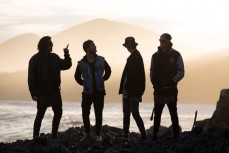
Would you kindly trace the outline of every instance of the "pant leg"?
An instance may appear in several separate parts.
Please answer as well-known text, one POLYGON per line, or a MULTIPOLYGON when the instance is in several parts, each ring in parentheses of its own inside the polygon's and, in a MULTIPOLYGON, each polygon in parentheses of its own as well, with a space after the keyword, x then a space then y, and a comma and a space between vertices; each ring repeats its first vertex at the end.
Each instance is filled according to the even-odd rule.
POLYGON ((132 115, 137 125, 142 136, 142 139, 146 139, 146 133, 144 123, 140 115, 139 110, 139 102, 138 98, 133 98, 129 99, 129 101, 130 109, 132 113, 132 115))
POLYGON ((83 92, 82 95, 82 104, 81 102, 82 112, 83 123, 84 125, 85 133, 89 134, 91 130, 90 127, 90 118, 89 120, 90 111, 92 103, 92 96, 84 94, 83 92))
POLYGON ((103 115, 104 101, 104 95, 96 95, 93 99, 93 103, 95 115, 95 120, 96 118, 95 125, 96 125, 95 134, 99 136, 101 135, 102 123, 103 119, 103 115))
POLYGON ((54 113, 54 115, 52 125, 52 136, 53 138, 57 138, 58 136, 58 130, 60 122, 62 115, 63 109, 62 111, 62 106, 53 106, 52 109, 54 113))
POLYGON ((154 112, 155 110, 154 114, 155 112, 154 120, 153 133, 155 137, 159 131, 161 121, 161 117, 162 111, 165 105, 165 104, 160 102, 160 99, 159 99, 154 96, 154 112))
POLYGON ((45 114, 47 107, 37 107, 37 112, 36 117, 34 123, 33 134, 33 138, 37 137, 38 136, 39 136, 40 129, 42 120, 45 114))
POLYGON ((170 114, 173 128, 173 133, 175 137, 178 137, 180 135, 179 132, 179 121, 177 111, 177 97, 174 97, 174 101, 170 103, 167 104, 170 114))
POLYGON ((123 133, 124 137, 128 138, 129 134, 130 119, 130 108, 128 99, 124 98, 122 99, 123 107, 123 133))

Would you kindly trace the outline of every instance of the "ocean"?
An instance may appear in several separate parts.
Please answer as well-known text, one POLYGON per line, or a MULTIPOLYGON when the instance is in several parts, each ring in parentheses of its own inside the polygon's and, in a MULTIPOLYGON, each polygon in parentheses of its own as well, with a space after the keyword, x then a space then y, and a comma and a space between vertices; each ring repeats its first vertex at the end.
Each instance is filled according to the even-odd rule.
MULTIPOLYGON (((33 125, 36 113, 36 103, 33 101, 0 101, 0 142, 13 142, 17 140, 32 139, 33 125)), ((192 127, 196 109, 198 111, 197 120, 202 120, 211 117, 214 111, 216 106, 210 105, 186 104, 178 104, 178 109, 179 121, 182 131, 190 131, 192 127)), ((81 106, 80 102, 63 102, 63 113, 59 129, 59 132, 64 131, 71 127, 82 126, 81 106)), ((122 128, 122 103, 105 103, 103 115, 103 125, 108 124, 106 125, 122 128)), ((140 113, 143 119, 146 129, 149 129, 153 124, 150 118, 153 106, 153 102, 149 103, 143 102, 140 105, 140 113)), ((51 108, 48 108, 42 123, 40 133, 51 133, 52 121, 53 113, 51 108)), ((167 106, 166 105, 163 111, 161 122, 161 125, 167 127, 171 125, 171 121, 169 113, 167 106)), ((130 130, 132 132, 139 132, 133 117, 131 117, 130 130)), ((90 118, 91 120, 91 124, 94 125, 95 121, 94 111, 92 106, 90 118)))

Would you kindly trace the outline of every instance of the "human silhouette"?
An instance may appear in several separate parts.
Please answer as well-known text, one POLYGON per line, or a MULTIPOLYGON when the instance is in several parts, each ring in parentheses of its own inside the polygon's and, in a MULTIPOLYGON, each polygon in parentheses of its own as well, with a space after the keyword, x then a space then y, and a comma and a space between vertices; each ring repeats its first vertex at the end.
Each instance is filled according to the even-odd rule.
POLYGON ((29 90, 33 100, 37 102, 37 112, 36 117, 34 122, 33 135, 33 139, 39 136, 40 129, 42 120, 48 107, 52 107, 54 114, 52 125, 52 138, 58 138, 58 131, 59 125, 62 115, 62 100, 60 90, 61 79, 60 76, 61 70, 65 70, 69 69, 72 65, 71 59, 70 57, 68 47, 64 48, 64 59, 61 59, 56 53, 52 53, 53 43, 50 36, 43 36, 38 43, 38 53, 32 56, 29 62, 28 75, 28 82, 29 90))
POLYGON ((122 94, 123 114, 123 133, 125 138, 129 138, 130 115, 132 112, 132 115, 138 127, 142 137, 142 142, 146 141, 147 139, 143 120, 142 119, 139 112, 139 104, 142 100, 142 96, 145 90, 145 74, 144 65, 142 57, 140 53, 135 47, 139 44, 135 42, 135 41, 134 37, 127 37, 124 44, 122 45, 130 52, 130 56, 127 59, 127 61, 122 74, 119 91, 119 94, 122 94))
POLYGON ((172 38, 170 34, 166 33, 165 33, 160 36, 159 42, 160 40, 160 45, 158 48, 157 52, 156 52, 152 55, 150 73, 150 77, 154 90, 154 106, 153 113, 155 114, 154 119, 153 136, 153 140, 157 140, 158 138, 157 133, 158 135, 161 120, 161 116, 163 108, 164 108, 165 104, 167 105, 170 113, 173 129, 173 133, 175 138, 179 138, 180 134, 179 133, 179 123, 177 111, 177 98, 178 92, 177 85, 180 80, 184 77, 184 66, 182 57, 180 53, 171 47, 173 46, 173 45, 171 41, 172 38))
POLYGON ((111 74, 111 69, 105 58, 96 54, 97 51, 96 46, 92 40, 88 40, 83 43, 83 48, 86 53, 86 54, 78 63, 75 73, 75 79, 78 84, 83 86, 82 101, 81 105, 82 107, 82 115, 85 132, 85 134, 81 141, 87 140, 92 138, 90 124, 90 111, 92 103, 93 103, 96 121, 95 122, 96 127, 95 130, 95 141, 97 142, 101 142, 102 140, 101 133, 103 117, 104 99, 105 93, 106 95, 105 88, 105 81, 108 80, 111 74))

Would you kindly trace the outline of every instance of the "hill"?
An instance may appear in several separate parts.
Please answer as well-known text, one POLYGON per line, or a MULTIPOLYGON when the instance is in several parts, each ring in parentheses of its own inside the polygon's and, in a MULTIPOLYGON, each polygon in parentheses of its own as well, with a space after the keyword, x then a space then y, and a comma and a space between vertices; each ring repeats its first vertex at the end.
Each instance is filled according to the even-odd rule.
MULTIPOLYGON (((97 46, 98 54, 104 56, 112 68, 112 73, 111 77, 106 83, 107 94, 106 101, 115 102, 120 102, 121 98, 118 94, 119 83, 122 71, 129 53, 122 45, 126 36, 134 36, 139 45, 137 47, 144 59, 147 83, 146 86, 146 91, 143 100, 148 102, 152 102, 153 96, 153 90, 149 78, 149 73, 151 56, 156 50, 159 44, 158 39, 160 35, 150 30, 139 26, 102 19, 96 19, 72 27, 52 36, 52 40, 54 44, 53 52, 57 53, 63 59, 63 49, 68 43, 73 64, 72 69, 62 72, 62 87, 63 99, 67 101, 81 101, 81 97, 82 87, 77 84, 74 79, 74 74, 77 62, 83 57, 85 53, 82 48, 83 42, 88 39, 92 39, 97 46)), ((190 56, 194 52, 198 52, 198 49, 188 48, 179 44, 176 44, 176 38, 173 38, 174 48, 181 52, 185 65, 185 77, 179 85, 179 99, 180 103, 216 103, 219 93, 222 88, 227 88, 229 84, 228 81, 229 72, 227 69, 229 53, 229 49, 222 50, 212 53, 200 53, 199 56, 190 56)), ((24 34, 0 44, 0 87, 1 91, 0 96, 0 100, 31 100, 28 90, 27 81, 27 70, 29 58, 35 53, 37 52, 36 49, 39 37, 33 34, 24 34)))
POLYGON ((185 63, 186 74, 184 79, 181 83, 180 88, 180 99, 184 99, 188 100, 185 102, 194 103, 206 103, 204 104, 211 103, 216 103, 219 97, 218 96, 221 90, 229 87, 229 80, 228 82, 229 72, 227 66, 229 63, 229 48, 223 50, 207 54, 199 57, 191 61, 185 63))
MULTIPOLYGON (((224 88, 228 88, 229 84, 228 78, 229 76, 229 72, 227 69, 229 55, 229 48, 221 51, 209 54, 203 57, 196 58, 194 61, 185 62, 185 75, 184 79, 180 82, 179 87, 179 100, 178 98, 180 104, 188 103, 209 104, 215 104, 219 97, 220 90, 224 88), (203 59, 207 57, 207 60, 203 60, 203 59)), ((2 92, 0 94, 0 100, 31 100, 30 96, 28 92, 27 79, 27 71, 19 71, 21 72, 7 73, 0 73, 0 88, 2 92)), ((72 70, 62 71, 62 92, 64 101, 76 101, 81 102, 81 97, 82 87, 77 84, 74 79, 75 66, 70 69, 72 70)), ((118 89, 121 76, 115 75, 112 74, 111 78, 106 83, 107 94, 106 97, 106 101, 111 102, 120 102, 121 98, 118 94, 118 89)), ((152 102, 153 96, 153 91, 152 86, 149 79, 149 70, 146 70, 146 76, 147 82, 146 87, 146 91, 144 95, 143 100, 148 102, 152 102)))
MULTIPOLYGON (((63 57, 62 49, 68 44, 72 58, 75 63, 83 57, 84 53, 82 45, 85 40, 92 39, 97 46, 98 54, 103 55, 108 60, 112 67, 119 67, 126 63, 126 59, 129 55, 128 51, 122 46, 124 39, 128 36, 134 36, 139 45, 138 47, 146 63, 147 68, 149 68, 149 64, 151 57, 152 53, 156 51, 159 44, 158 40, 160 35, 148 29, 138 26, 125 23, 117 22, 112 21, 104 19, 94 19, 96 20, 89 21, 82 24, 76 25, 52 36, 52 41, 54 42, 53 51, 63 57)), ((0 44, 0 72, 13 72, 27 69, 28 61, 33 54, 37 52, 37 44, 40 38, 37 35, 30 33, 18 36, 0 44)), ((174 35, 174 46, 177 50, 182 51, 183 56, 185 56, 187 60, 194 52, 198 52, 198 49, 194 48, 188 48, 182 45, 176 43, 176 39, 174 35)))
POLYGON ((24 70, 27 68, 29 58, 36 52, 37 48, 37 44, 39 40, 39 37, 34 34, 29 33, 27 34, 21 35, 0 44, 0 72, 4 71, 7 72, 11 72, 15 71, 24 70))

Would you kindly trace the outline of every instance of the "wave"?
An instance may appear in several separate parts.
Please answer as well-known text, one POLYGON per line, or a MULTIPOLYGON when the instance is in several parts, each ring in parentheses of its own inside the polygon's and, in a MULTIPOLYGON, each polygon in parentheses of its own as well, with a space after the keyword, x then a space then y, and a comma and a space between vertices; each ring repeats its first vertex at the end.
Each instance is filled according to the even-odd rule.
MULTIPOLYGON (((12 102, 8 101, 0 101, 0 129, 1 133, 0 142, 11 142, 20 139, 20 140, 27 139, 32 139, 33 128, 33 124, 36 114, 36 103, 32 102, 22 102, 16 101, 12 102)), ((198 115, 197 120, 202 120, 211 117, 214 111, 215 106, 211 105, 205 105, 183 104, 179 105, 178 103, 178 112, 180 125, 183 131, 189 131, 192 127, 194 116, 195 111, 198 110, 198 115)), ((66 103, 66 101, 63 105, 63 113, 59 129, 59 131, 64 131, 71 127, 80 127, 84 124, 82 122, 81 103, 66 103)), ((122 104, 118 103, 105 103, 103 114, 103 125, 108 124, 106 125, 122 128, 122 104)), ((153 104, 147 103, 140 103, 140 113, 143 119, 146 129, 148 129, 154 124, 150 119, 151 112, 152 110, 153 104)), ((49 133, 51 132, 53 113, 51 108, 48 108, 42 123, 40 133, 49 133)), ((167 107, 165 107, 162 114, 161 125, 169 127, 171 124, 170 116, 167 107)), ((131 118, 130 129, 131 132, 139 132, 135 122, 133 118, 131 118)), ((92 108, 90 117, 91 123, 93 126, 95 123, 95 117, 93 107, 92 108)))

